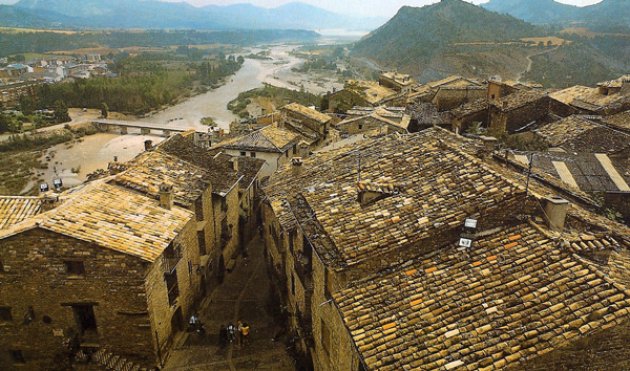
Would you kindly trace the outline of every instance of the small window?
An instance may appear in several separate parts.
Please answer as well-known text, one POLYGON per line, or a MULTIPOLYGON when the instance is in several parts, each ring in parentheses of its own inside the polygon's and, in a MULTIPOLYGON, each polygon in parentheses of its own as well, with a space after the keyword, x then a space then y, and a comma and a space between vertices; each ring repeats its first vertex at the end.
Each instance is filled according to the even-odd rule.
POLYGON ((199 249, 200 256, 206 255, 206 248, 205 231, 203 230, 199 231, 198 230, 197 234, 199 249))
POLYGON ((297 154, 297 145, 294 145, 293 148, 293 154, 297 154))
POLYGON ((14 363, 22 364, 26 363, 25 359, 21 350, 10 350, 9 352, 14 363))
POLYGON ((291 278, 291 291, 293 296, 295 296, 295 277, 292 273, 291 278))
POLYGON ((2 260, 0 260, 0 273, 4 272, 5 270, 4 271, 4 266, 2 260))
POLYGON ((12 319, 11 308, 9 307, 0 307, 0 321, 4 321, 4 322, 8 321, 12 321, 13 317, 12 319))
POLYGON ((285 151, 285 155, 288 159, 289 155, 289 151, 287 151, 286 153, 285 151))
POLYGON ((251 152, 250 155, 252 158, 256 158, 256 153, 255 152, 251 152))
POLYGON ((363 125, 361 124, 358 125, 358 130, 362 130, 363 129, 363 125))
POLYGON ((247 155, 246 152, 240 152, 240 156, 245 157, 247 155))
MULTIPOLYGON (((188 269, 189 277, 192 277, 193 269, 193 265, 191 261, 189 259, 188 264, 188 269)), ((192 278, 190 281, 191 285, 192 283, 192 278)))
POLYGON ((68 275, 75 276, 81 276, 85 275, 85 270, 84 263, 81 261, 64 261, 64 263, 66 267, 66 271, 68 275))
POLYGON ((323 319, 321 319, 321 343, 323 348, 326 353, 330 356, 330 344, 331 340, 330 335, 330 331, 323 319))

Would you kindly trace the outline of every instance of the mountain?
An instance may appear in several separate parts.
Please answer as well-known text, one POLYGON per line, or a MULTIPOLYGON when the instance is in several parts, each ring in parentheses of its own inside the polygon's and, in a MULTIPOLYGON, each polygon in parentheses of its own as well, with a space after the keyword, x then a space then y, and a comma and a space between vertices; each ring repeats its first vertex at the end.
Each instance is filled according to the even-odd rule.
POLYGON ((508 14, 520 19, 536 24, 559 24, 580 23, 589 26, 620 25, 630 28, 630 1, 626 0, 604 0, 596 4, 584 7, 580 7, 563 4, 553 0, 491 0, 487 3, 482 5, 486 9, 500 13, 508 14))
POLYGON ((346 16, 327 11, 317 7, 301 3, 291 3, 272 9, 258 7, 250 4, 240 4, 225 6, 214 5, 198 8, 184 2, 173 3, 149 0, 22 0, 14 5, 0 8, 0 21, 7 19, 8 24, 25 26, 27 23, 56 24, 63 26, 91 28, 198 29, 226 30, 231 29, 305 29, 309 30, 337 28, 354 29, 373 29, 384 23, 385 19, 346 16), (14 16, 15 12, 22 12, 22 17, 14 16))
MULTIPOLYGON (((356 43, 351 54, 358 61, 369 66, 377 65, 379 69, 394 69, 411 74, 422 82, 435 80, 454 74, 483 79, 498 75, 506 79, 538 81, 549 87, 564 87, 568 84, 590 85, 597 82, 618 77, 630 68, 630 49, 625 35, 606 35, 590 38, 574 38, 554 46, 547 46, 546 42, 571 37, 556 33, 552 27, 536 26, 508 15, 496 13, 461 0, 443 0, 438 3, 423 7, 403 7, 391 20, 356 43), (539 39, 522 40, 530 37, 539 37, 539 39)), ((542 4, 550 2, 546 0, 525 0, 542 4)), ((609 3, 598 11, 608 10, 611 0, 605 0, 609 3)), ((630 0, 612 0, 620 2, 622 6, 630 0)), ((516 4, 517 0, 500 0, 516 4)))
POLYGON ((510 16, 494 13, 461 0, 443 0, 438 3, 420 8, 405 6, 388 22, 358 42, 353 49, 355 55, 367 57, 375 60, 379 63, 392 64, 403 66, 407 63, 427 63, 437 54, 454 44, 480 42, 492 42, 518 39, 524 37, 540 35, 542 31, 536 27, 510 16))
POLYGON ((508 14, 516 18, 535 24, 545 24, 562 22, 568 19, 577 18, 581 9, 578 7, 560 3, 553 0, 493 0, 482 5, 485 9, 504 14, 508 14))

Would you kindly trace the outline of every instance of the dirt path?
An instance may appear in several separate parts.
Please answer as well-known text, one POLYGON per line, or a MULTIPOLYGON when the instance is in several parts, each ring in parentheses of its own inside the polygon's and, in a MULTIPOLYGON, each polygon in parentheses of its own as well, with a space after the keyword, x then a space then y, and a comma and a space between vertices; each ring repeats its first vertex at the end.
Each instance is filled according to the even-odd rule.
POLYGON ((526 59, 528 60, 528 64, 526 69, 522 72, 518 74, 516 81, 521 81, 522 77, 526 74, 530 72, 533 66, 533 59, 531 58, 538 56, 547 54, 552 52, 560 48, 560 46, 553 47, 555 48, 535 52, 528 55, 527 55, 526 59))

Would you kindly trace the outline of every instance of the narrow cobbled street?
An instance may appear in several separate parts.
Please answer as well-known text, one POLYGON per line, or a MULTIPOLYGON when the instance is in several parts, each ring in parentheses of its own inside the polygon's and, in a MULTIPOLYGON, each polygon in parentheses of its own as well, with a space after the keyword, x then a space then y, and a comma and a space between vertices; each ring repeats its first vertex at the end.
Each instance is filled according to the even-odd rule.
POLYGON ((272 370, 284 371, 295 370, 294 362, 287 352, 284 343, 272 339, 279 329, 267 309, 270 284, 264 261, 262 242, 257 237, 248 246, 249 259, 239 257, 232 273, 226 273, 224 282, 213 291, 202 303, 199 310, 199 316, 206 330, 206 336, 202 337, 195 333, 184 334, 171 354, 164 369, 171 370, 272 370), (251 332, 249 342, 242 347, 237 343, 231 344, 223 349, 219 348, 219 330, 221 325, 236 324, 238 320, 250 324, 251 332))

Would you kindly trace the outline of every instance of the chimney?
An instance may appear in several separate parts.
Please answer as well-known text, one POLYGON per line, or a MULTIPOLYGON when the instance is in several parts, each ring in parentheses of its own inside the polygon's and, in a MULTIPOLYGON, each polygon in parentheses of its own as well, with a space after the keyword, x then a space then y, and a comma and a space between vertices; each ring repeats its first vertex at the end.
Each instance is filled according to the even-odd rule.
POLYGON ((151 151, 153 148, 152 140, 146 140, 145 139, 144 144, 145 151, 151 151))
POLYGON ((43 195, 41 199, 42 199, 41 212, 45 212, 54 209, 59 203, 59 196, 56 194, 52 193, 48 193, 43 195))
POLYGON ((232 169, 236 172, 240 171, 239 170, 239 166, 238 159, 237 157, 233 157, 230 161, 232 165, 232 169))
POLYGON ((169 210, 173 207, 173 198, 174 200, 173 191, 173 186, 171 185, 166 183, 162 183, 159 187, 160 205, 163 208, 169 210))
POLYGON ((301 173, 303 168, 303 159, 300 157, 295 157, 293 158, 292 159, 292 171, 293 175, 297 175, 301 173))
POLYGON ((554 196, 546 198, 546 202, 544 210, 545 212, 549 227, 554 231, 558 232, 562 232, 564 230, 566 218, 570 204, 568 201, 558 196, 554 196))

